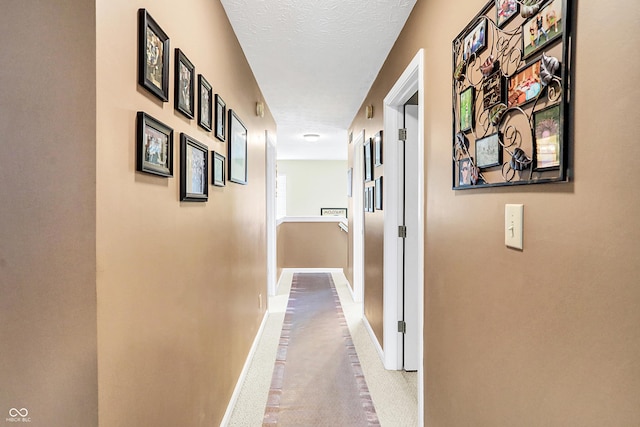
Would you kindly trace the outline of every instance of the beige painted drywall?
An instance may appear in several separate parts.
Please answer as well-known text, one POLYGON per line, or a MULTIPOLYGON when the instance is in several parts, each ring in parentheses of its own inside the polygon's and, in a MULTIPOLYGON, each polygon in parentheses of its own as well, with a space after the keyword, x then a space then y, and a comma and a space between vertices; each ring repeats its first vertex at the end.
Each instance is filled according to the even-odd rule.
POLYGON ((255 102, 264 100, 219 1, 196 0, 183 7, 170 0, 151 1, 101 0, 97 1, 97 264, 99 384, 100 426, 178 426, 219 425, 266 308, 258 304, 266 299, 265 154, 265 129, 275 134, 275 123, 267 107, 264 119, 255 116, 255 102), (208 203, 179 202, 181 131, 226 156, 226 144, 173 109, 174 48, 180 48, 231 109, 235 110, 248 129, 248 186, 227 182, 226 188, 210 186, 208 203), (136 84, 137 32, 137 11, 143 6, 171 38, 170 102, 162 103, 136 84), (145 111, 174 129, 174 177, 168 179, 135 172, 135 128, 137 111, 145 111))
MULTIPOLYGON (((451 41, 486 3, 478 0, 458 1, 436 0, 418 2, 351 127, 356 132, 363 128, 370 134, 381 124, 363 121, 364 105, 371 104, 380 112, 383 99, 420 47, 425 49, 425 185, 426 191, 424 361, 426 426, 628 426, 640 424, 640 309, 640 229, 635 222, 640 215, 640 197, 635 185, 635 168, 629 166, 640 154, 635 136, 640 130, 636 105, 640 90, 632 81, 640 65, 640 57, 634 53, 640 38, 637 27, 640 22, 640 5, 634 0, 618 1, 615 11, 599 2, 578 1, 575 37, 575 72, 572 95, 573 108, 572 183, 456 192, 451 190, 451 41), (524 203, 524 252, 504 247, 504 204, 524 203)), ((368 312, 382 303, 365 293, 368 312)), ((378 222, 372 230, 367 223, 366 238, 382 225, 378 222)))
POLYGON ((277 259, 279 272, 283 268, 346 268, 347 262, 347 234, 341 230, 337 222, 284 222, 277 227, 277 259))
POLYGON ((0 125, 0 302, 0 422, 4 425, 26 425, 37 427, 97 426, 98 408, 96 334, 95 247, 96 212, 95 207, 95 155, 96 88, 95 3, 76 0, 58 2, 6 0, 0 6, 0 125), (23 416, 14 417, 16 410, 23 416))
POLYGON ((286 197, 287 203, 287 216, 313 216, 320 215, 320 208, 347 208, 347 160, 278 160, 278 175, 285 175, 287 179, 287 193, 286 197))

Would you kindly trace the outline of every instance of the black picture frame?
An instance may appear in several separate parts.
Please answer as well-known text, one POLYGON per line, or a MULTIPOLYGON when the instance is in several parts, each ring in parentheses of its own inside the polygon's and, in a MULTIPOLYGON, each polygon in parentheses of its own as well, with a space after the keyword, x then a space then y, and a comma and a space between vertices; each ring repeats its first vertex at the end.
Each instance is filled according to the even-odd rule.
POLYGON ((542 93, 543 89, 541 82, 541 61, 537 60, 527 64, 518 70, 508 79, 507 98, 507 108, 520 107, 534 101, 542 93))
POLYGON ((372 146, 372 141, 369 137, 364 143, 363 147, 364 153, 364 182, 371 182, 373 179, 373 169, 372 146))
POLYGON ((216 107, 215 112, 215 134, 216 138, 223 142, 225 141, 226 125, 226 104, 218 93, 215 96, 215 103, 216 107))
POLYGON ((364 201, 363 205, 364 207, 364 212, 369 213, 373 212, 374 207, 373 202, 373 187, 369 186, 364 188, 364 201))
POLYGON ((190 119, 194 119, 195 99, 194 93, 195 87, 195 67, 180 48, 175 48, 174 104, 174 108, 185 116, 190 119))
POLYGON ((214 186, 222 187, 226 186, 226 157, 219 153, 212 151, 211 154, 212 160, 211 158, 212 181, 211 181, 214 186))
POLYGON ((320 208, 320 216, 341 217, 347 217, 347 208, 320 208))
POLYGON ((533 170, 537 172, 551 170, 559 169, 562 164, 563 155, 561 142, 563 138, 562 131, 562 113, 560 104, 554 104, 533 113, 533 139, 534 143, 533 160, 533 170))
POLYGON ((234 110, 229 109, 228 114, 229 133, 228 152, 228 165, 229 173, 228 180, 232 182, 244 185, 248 184, 247 155, 247 138, 248 136, 247 129, 234 110))
POLYGON ((377 167, 381 166, 383 163, 383 131, 381 130, 375 135, 373 139, 374 143, 374 166, 377 167))
POLYGON ((173 177, 173 129, 144 112, 140 111, 137 114, 137 145, 136 155, 137 171, 164 177, 173 177))
POLYGON ((383 208, 383 176, 376 178, 374 187, 375 191, 375 209, 380 210, 384 209, 383 208))
POLYGON ((142 8, 138 10, 138 83, 152 94, 164 102, 168 102, 169 90, 169 73, 170 51, 170 41, 168 36, 151 16, 146 9, 142 8))
POLYGON ((523 59, 526 59, 538 53, 542 48, 562 37, 564 27, 563 4, 563 0, 550 0, 535 15, 522 24, 522 45, 523 59), (545 41, 541 44, 541 35, 545 35, 545 41), (547 30, 544 30, 545 23, 549 24, 547 30), (543 29, 541 34, 540 25, 543 29))
POLYGON ((462 187, 467 186, 472 186, 472 175, 473 159, 469 157, 458 160, 458 186, 462 187))
POLYGON ((499 70, 483 78, 481 85, 482 91, 482 107, 484 110, 488 110, 495 105, 504 102, 506 91, 506 80, 503 76, 501 71, 499 70))
POLYGON ((460 111, 459 128, 461 132, 467 132, 474 128, 475 124, 475 86, 469 86, 460 93, 459 106, 460 104, 460 111))
POLYGON ((180 180, 180 201, 205 202, 208 200, 208 147, 184 133, 181 133, 180 180))
POLYGON ((212 131, 212 95, 213 97, 212 87, 207 80, 202 74, 198 74, 198 125, 207 131, 212 131))
POLYGON ((483 51, 487 46, 487 18, 479 18, 476 23, 469 32, 464 39, 463 54, 463 60, 468 61, 473 55, 477 55, 483 51))
POLYGON ((475 153, 476 165, 480 170, 502 165, 502 156, 503 148, 500 142, 500 134, 497 132, 476 140, 475 145, 475 153))
POLYGON ((496 0, 496 24, 501 28, 514 18, 518 14, 519 10, 519 3, 515 0, 496 0))

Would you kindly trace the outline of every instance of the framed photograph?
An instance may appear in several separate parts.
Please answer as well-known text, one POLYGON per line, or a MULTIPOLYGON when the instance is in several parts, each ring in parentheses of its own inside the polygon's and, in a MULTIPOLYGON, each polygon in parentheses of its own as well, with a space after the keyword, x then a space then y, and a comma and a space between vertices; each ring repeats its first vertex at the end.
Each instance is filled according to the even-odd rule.
POLYGON ((466 132, 471 130, 475 124, 475 113, 474 109, 475 99, 475 86, 471 86, 466 89, 460 93, 460 124, 459 122, 461 132, 466 132))
POLYGON ((164 124, 154 118, 143 112, 137 112, 137 171, 167 177, 173 177, 173 130, 164 124))
POLYGON ((212 176, 212 184, 215 186, 224 187, 226 184, 226 169, 225 167, 226 157, 214 151, 211 152, 212 176))
POLYGON ((536 99, 542 90, 540 74, 540 62, 539 60, 531 64, 527 65, 518 71, 509 79, 507 97, 507 104, 508 108, 521 106, 536 99))
POLYGON ((373 212, 375 211, 374 204, 374 187, 372 186, 368 186, 370 187, 365 187, 364 192, 364 211, 367 212, 373 212))
POLYGON ((365 141, 364 146, 364 181, 369 182, 373 180, 372 148, 371 146, 372 142, 370 137, 365 141))
POLYGON ((375 167, 381 166, 382 164, 382 159, 383 157, 382 152, 383 136, 383 132, 382 130, 377 133, 373 139, 374 145, 374 163, 375 167))
POLYGON ((483 104, 483 109, 486 110, 499 103, 503 103, 505 95, 505 80, 500 69, 492 74, 486 77, 482 80, 483 104))
POLYGON ((471 185, 471 175, 472 159, 468 158, 463 158, 465 159, 458 160, 459 178, 459 186, 467 186, 471 185))
POLYGON ((383 177, 380 177, 375 180, 375 198, 374 196, 375 202, 375 209, 380 210, 382 210, 383 206, 383 177))
POLYGON ((347 217, 347 208, 321 208, 320 210, 320 214, 321 216, 342 217, 347 217))
POLYGON ((375 189, 374 186, 370 186, 369 188, 368 186, 369 194, 369 207, 371 213, 375 212, 375 192, 374 194, 375 189))
POLYGON ((218 94, 215 94, 215 102, 216 106, 215 113, 215 137, 224 142, 225 140, 225 131, 226 109, 226 104, 218 94))
POLYGON ((175 50, 175 85, 174 108, 190 119, 194 118, 194 105, 195 98, 194 94, 195 78, 195 67, 182 51, 178 47, 175 50))
POLYGON ((473 27, 471 31, 464 39, 463 59, 466 61, 473 55, 479 54, 487 45, 487 18, 481 18, 479 22, 473 27))
POLYGON ((139 9, 138 14, 139 21, 138 32, 138 83, 154 95, 164 102, 168 101, 169 89, 169 63, 170 47, 169 38, 167 35, 145 9, 139 9))
POLYGON ((246 128, 233 110, 229 108, 229 142, 228 147, 229 169, 229 180, 232 182, 245 185, 247 184, 247 140, 248 134, 246 128))
POLYGON ((500 28, 504 25, 514 17, 516 16, 519 10, 519 3, 515 0, 496 0, 496 23, 500 28))
POLYGON ((534 113, 534 143, 535 147, 534 156, 534 170, 537 171, 556 169, 561 166, 561 150, 560 141, 562 140, 561 129, 561 112, 560 105, 556 104, 534 113))
POLYGON ((545 5, 538 13, 522 24, 522 34, 523 58, 527 58, 539 51, 543 47, 548 44, 561 37, 563 31, 562 0, 552 0, 545 5))
POLYGON ((483 138, 476 140, 475 144, 476 166, 481 169, 502 165, 502 146, 500 143, 500 133, 494 133, 483 138))
POLYGON ((208 131, 212 130, 213 113, 212 112, 212 87, 203 75, 199 73, 198 78, 198 103, 199 107, 198 112, 198 125, 208 131))
POLYGON ((181 165, 180 178, 180 201, 187 201, 206 202, 208 199, 208 147, 192 138, 184 133, 181 133, 181 156, 180 161, 181 165))
POLYGON ((347 171, 347 197, 352 197, 353 179, 353 168, 349 168, 347 171))

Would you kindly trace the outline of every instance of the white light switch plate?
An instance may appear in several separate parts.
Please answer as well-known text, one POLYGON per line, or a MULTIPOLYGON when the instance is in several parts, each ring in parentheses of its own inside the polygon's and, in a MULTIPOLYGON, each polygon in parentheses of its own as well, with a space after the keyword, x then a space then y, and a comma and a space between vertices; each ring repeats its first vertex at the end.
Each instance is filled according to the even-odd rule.
POLYGON ((523 212, 524 204, 505 204, 505 246, 523 250, 523 212))

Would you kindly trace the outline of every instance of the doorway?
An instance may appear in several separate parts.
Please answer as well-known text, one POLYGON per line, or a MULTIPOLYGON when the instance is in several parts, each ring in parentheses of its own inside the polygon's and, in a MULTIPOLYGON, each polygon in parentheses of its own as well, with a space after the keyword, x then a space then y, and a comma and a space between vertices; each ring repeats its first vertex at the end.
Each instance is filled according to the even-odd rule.
POLYGON ((424 387, 423 357, 424 269, 424 112, 424 53, 421 48, 384 99, 384 132, 387 143, 383 146, 385 162, 385 191, 383 195, 386 208, 384 226, 384 274, 383 309, 384 365, 387 370, 418 370, 418 385, 419 425, 423 425, 424 387), (400 143, 399 130, 405 126, 405 118, 408 132, 407 143, 400 143), (400 226, 406 226, 406 239, 400 236, 400 226), (402 332, 401 322, 405 322, 405 333, 402 332), (405 164, 403 160, 405 156, 412 161, 405 164))

